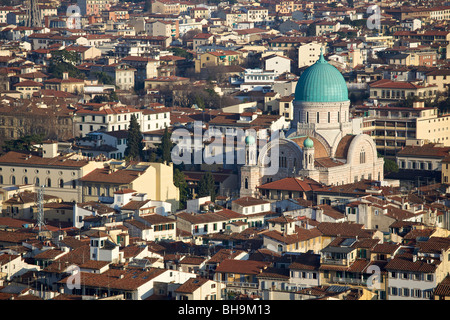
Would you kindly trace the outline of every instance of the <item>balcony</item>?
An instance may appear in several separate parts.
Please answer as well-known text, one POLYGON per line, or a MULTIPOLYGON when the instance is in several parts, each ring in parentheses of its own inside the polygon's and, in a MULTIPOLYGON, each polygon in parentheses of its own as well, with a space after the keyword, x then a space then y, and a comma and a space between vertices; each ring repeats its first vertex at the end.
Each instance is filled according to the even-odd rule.
POLYGON ((367 284, 367 280, 360 279, 354 278, 347 278, 333 277, 330 282, 334 283, 352 285, 362 285, 366 286, 367 284))
POLYGON ((323 264, 333 265, 348 266, 348 260, 346 259, 341 259, 325 258, 321 258, 320 263, 323 264))
POLYGON ((224 284, 228 287, 226 288, 233 288, 250 289, 258 289, 258 283, 237 282, 220 281, 219 282, 224 284))

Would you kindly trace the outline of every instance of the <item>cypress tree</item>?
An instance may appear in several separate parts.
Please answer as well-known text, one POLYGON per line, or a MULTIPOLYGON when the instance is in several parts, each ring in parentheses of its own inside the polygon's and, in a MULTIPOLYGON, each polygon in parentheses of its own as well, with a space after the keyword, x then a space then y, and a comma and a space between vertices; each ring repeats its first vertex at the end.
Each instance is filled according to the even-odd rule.
POLYGON ((125 157, 130 160, 135 160, 139 161, 144 159, 144 146, 143 137, 141 132, 139 122, 138 124, 137 119, 133 114, 131 117, 128 132, 127 146, 125 150, 125 157))
POLYGON ((212 172, 206 172, 202 177, 199 182, 198 187, 198 197, 202 197, 209 196, 211 197, 211 201, 215 201, 216 194, 215 191, 215 184, 214 179, 211 173, 212 172))
POLYGON ((172 141, 171 140, 171 135, 166 126, 162 139, 160 146, 159 152, 161 157, 162 162, 168 163, 172 161, 171 158, 171 152, 173 145, 172 141))

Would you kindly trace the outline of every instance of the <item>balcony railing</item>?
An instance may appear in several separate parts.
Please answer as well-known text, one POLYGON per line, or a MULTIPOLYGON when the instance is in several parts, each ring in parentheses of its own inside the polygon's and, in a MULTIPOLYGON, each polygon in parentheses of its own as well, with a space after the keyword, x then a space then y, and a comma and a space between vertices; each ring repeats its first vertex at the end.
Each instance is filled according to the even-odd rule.
POLYGON ((321 264, 327 264, 338 265, 347 266, 348 264, 348 263, 347 259, 341 259, 325 258, 321 258, 321 264))
POLYGON ((232 288, 232 287, 237 288, 245 288, 254 289, 258 289, 258 284, 256 283, 238 282, 232 282, 224 281, 220 281, 220 283, 222 283, 226 285, 227 287, 232 288))
POLYGON ((333 277, 331 282, 336 283, 342 284, 359 285, 367 285, 367 280, 352 278, 345 278, 333 277))

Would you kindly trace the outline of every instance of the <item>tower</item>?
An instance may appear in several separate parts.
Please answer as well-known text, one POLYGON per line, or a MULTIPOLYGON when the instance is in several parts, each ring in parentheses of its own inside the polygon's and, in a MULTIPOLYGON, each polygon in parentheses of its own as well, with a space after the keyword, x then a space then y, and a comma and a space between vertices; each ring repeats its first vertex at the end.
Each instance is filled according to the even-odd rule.
POLYGON ((249 196, 255 196, 256 188, 259 184, 260 176, 260 170, 257 165, 256 154, 256 140, 251 134, 245 138, 245 144, 246 146, 245 151, 246 157, 245 161, 245 165, 240 168, 241 174, 240 173, 241 180, 240 197, 249 196))
POLYGON ((38 6, 38 1, 36 0, 28 0, 28 5, 26 10, 27 14, 26 25, 28 27, 42 27, 42 23, 41 16, 38 6))
POLYGON ((313 140, 308 137, 304 142, 303 147, 303 151, 304 153, 303 157, 304 169, 307 170, 314 170, 314 145, 313 140))

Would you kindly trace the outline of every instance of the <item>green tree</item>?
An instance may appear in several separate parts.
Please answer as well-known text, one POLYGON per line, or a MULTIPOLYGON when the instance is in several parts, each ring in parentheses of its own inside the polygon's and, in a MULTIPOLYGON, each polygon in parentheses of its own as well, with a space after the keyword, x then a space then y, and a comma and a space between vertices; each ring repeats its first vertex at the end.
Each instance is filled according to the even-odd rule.
POLYGON ((35 144, 39 144, 43 142, 44 136, 43 134, 32 134, 34 135, 29 135, 13 140, 9 140, 4 142, 2 146, 2 151, 4 152, 15 151, 32 151, 32 146, 35 144))
POLYGON ((198 187, 198 197, 202 197, 209 196, 211 197, 211 201, 215 202, 216 193, 215 188, 215 184, 214 179, 211 173, 212 172, 206 172, 202 177, 199 182, 198 187))
POLYGON ((184 173, 178 168, 174 167, 173 180, 174 184, 179 190, 179 195, 180 201, 179 199, 180 204, 179 209, 183 209, 186 208, 186 203, 188 199, 189 193, 188 185, 186 181, 184 173))
POLYGON ((391 173, 395 173, 399 171, 399 168, 396 162, 395 161, 390 159, 384 158, 384 173, 386 174, 391 173))
POLYGON ((115 82, 113 78, 105 72, 101 71, 97 71, 93 73, 93 74, 101 84, 110 85, 115 85, 115 82))
POLYGON ((167 127, 166 127, 163 134, 161 144, 160 144, 158 152, 163 163, 169 163, 172 161, 171 158, 171 152, 173 145, 172 141, 171 140, 171 134, 168 129, 167 127))
POLYGON ((64 49, 62 50, 53 51, 51 57, 48 69, 48 72, 56 78, 62 78, 64 71, 68 73, 69 77, 72 77, 80 79, 84 79, 85 77, 81 71, 76 68, 76 66, 79 62, 79 58, 76 52, 70 51, 64 49))
POLYGON ((131 117, 129 126, 128 131, 127 146, 124 153, 125 157, 129 160, 135 160, 139 161, 144 159, 144 146, 143 137, 141 132, 139 122, 138 124, 137 119, 133 114, 131 117))

